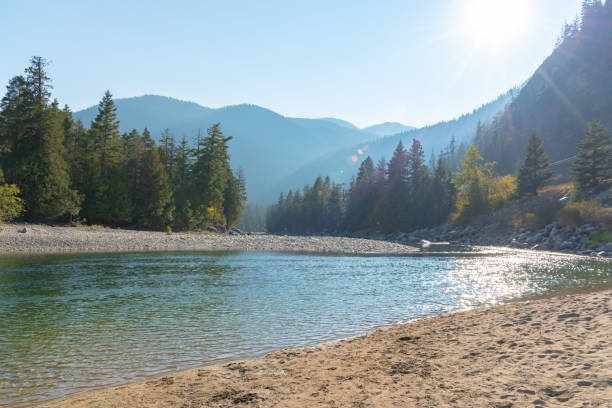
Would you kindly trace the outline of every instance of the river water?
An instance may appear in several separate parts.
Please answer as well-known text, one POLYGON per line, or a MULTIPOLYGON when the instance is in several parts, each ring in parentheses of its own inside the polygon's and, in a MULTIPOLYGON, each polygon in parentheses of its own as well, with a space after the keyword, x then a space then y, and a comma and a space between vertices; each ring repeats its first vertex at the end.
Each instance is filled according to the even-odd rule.
POLYGON ((153 375, 186 368, 257 356, 281 348, 312 346, 325 341, 361 334, 377 327, 422 317, 536 295, 558 293, 569 290, 612 285, 612 261, 567 255, 496 249, 487 249, 480 252, 374 256, 310 255, 254 252, 228 253, 195 252, 26 256, 0 256, 0 405, 17 406, 35 403, 98 387, 141 380, 153 375))

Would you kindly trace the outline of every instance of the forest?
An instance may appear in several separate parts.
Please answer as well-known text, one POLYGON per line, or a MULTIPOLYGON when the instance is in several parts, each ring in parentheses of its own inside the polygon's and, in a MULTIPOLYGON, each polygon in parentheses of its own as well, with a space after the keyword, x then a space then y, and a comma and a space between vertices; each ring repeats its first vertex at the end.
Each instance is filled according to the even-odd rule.
MULTIPOLYGON (((304 186, 303 193, 299 190, 280 195, 277 202, 269 210, 267 224, 268 232, 300 234, 353 232, 357 231, 404 232, 438 225, 450 219, 456 224, 468 224, 473 217, 489 213, 514 199, 537 195, 539 190, 553 179, 548 156, 538 133, 534 130, 529 138, 523 160, 519 164, 517 173, 502 175, 496 172, 496 162, 485 162, 477 146, 471 145, 464 151, 455 151, 453 143, 441 152, 436 162, 426 166, 422 144, 415 138, 408 150, 399 142, 390 161, 381 160, 375 165, 370 156, 361 162, 358 173, 346 191, 339 185, 318 177, 312 186, 304 186), (455 170, 454 164, 461 155, 455 170)), ((612 177, 612 134, 599 123, 592 122, 577 147, 579 150, 571 167, 576 201, 605 185, 612 177)))
POLYGON ((60 108, 57 100, 51 100, 51 81, 46 72, 47 61, 35 55, 23 75, 16 76, 10 80, 0 106, 0 221, 23 217, 29 221, 64 220, 74 223, 101 224, 115 226, 130 226, 167 231, 201 229, 214 225, 232 228, 238 223, 246 200, 246 181, 242 170, 235 171, 230 167, 228 142, 233 138, 222 133, 220 122, 207 129, 206 134, 198 133, 195 146, 190 146, 184 136, 178 143, 168 129, 163 132, 158 146, 147 129, 120 134, 116 110, 111 93, 107 91, 99 103, 97 114, 88 129, 79 120, 75 122, 68 106, 60 108))

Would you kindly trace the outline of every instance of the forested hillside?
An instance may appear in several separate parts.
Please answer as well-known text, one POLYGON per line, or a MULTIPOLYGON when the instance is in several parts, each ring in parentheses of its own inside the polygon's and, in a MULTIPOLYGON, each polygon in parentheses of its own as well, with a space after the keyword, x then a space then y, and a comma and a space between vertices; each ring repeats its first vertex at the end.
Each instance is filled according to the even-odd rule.
MULTIPOLYGON (((598 121, 608 128, 612 127, 612 1, 607 1, 604 6, 600 0, 584 1, 580 20, 571 25, 566 25, 557 47, 536 71, 509 106, 490 125, 482 126, 478 131, 476 142, 486 160, 498 161, 498 172, 507 173, 516 171, 518 161, 525 149, 529 135, 535 128, 543 139, 544 146, 553 162, 572 157, 576 154, 576 144, 583 137, 589 121, 598 121)), ((555 169, 566 174, 570 160, 555 169)))
POLYGON ((409 146, 413 139, 417 139, 421 142, 426 158, 426 162, 430 162, 432 151, 437 157, 442 150, 448 148, 453 140, 457 151, 464 150, 473 139, 479 123, 487 123, 495 117, 513 97, 519 90, 513 89, 467 114, 455 119, 385 137, 364 142, 335 152, 312 161, 271 187, 268 191, 269 196, 276 197, 280 192, 303 187, 318 175, 329 176, 333 182, 347 184, 356 173, 361 162, 368 155, 376 161, 383 157, 389 159, 400 140, 409 146))
MULTIPOLYGON (((120 123, 120 132, 128 132, 134 129, 148 128, 154 140, 158 141, 166 128, 179 141, 184 135, 191 144, 195 143, 199 131, 203 132, 215 123, 223 123, 223 133, 234 136, 231 159, 233 166, 242 166, 249 177, 248 190, 249 200, 255 202, 270 203, 274 197, 268 195, 269 186, 280 182, 283 177, 316 158, 370 138, 371 134, 362 131, 347 122, 336 119, 306 119, 285 117, 267 109, 254 105, 239 105, 213 109, 203 107, 197 104, 160 96, 147 95, 142 97, 116 100, 117 116, 120 123)), ((75 121, 79 119, 88 127, 96 114, 97 108, 93 107, 73 114, 75 121)))

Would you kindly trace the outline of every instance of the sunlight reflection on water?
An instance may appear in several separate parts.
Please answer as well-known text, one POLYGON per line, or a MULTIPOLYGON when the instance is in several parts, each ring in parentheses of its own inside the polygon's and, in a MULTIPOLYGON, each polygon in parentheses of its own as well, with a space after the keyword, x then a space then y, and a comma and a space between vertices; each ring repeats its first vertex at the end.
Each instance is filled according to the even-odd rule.
POLYGON ((0 257, 0 389, 0 404, 12 406, 32 403, 100 386, 144 379, 153 374, 259 355, 281 348, 312 346, 320 342, 356 335, 380 326, 445 312, 498 303, 509 299, 611 283, 612 262, 576 256, 488 248, 478 253, 420 254, 413 256, 324 256, 269 253, 169 253, 72 255, 0 257))

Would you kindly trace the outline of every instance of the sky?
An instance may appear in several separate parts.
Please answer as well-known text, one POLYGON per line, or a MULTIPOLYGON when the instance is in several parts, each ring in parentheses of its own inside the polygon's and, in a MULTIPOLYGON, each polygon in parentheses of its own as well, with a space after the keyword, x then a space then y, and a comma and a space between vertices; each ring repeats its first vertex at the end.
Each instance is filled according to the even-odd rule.
POLYGON ((68 1, 0 0, 0 36, 3 40, 0 61, 0 96, 11 77, 22 73, 32 55, 39 55, 49 60, 48 72, 53 81, 53 96, 76 111, 96 104, 108 88, 116 98, 155 94, 196 102, 209 108, 246 103, 259 105, 287 116, 300 117, 338 117, 362 127, 386 121, 395 121, 414 126, 422 126, 453 118, 468 112, 527 80, 550 53, 565 21, 571 22, 580 9, 581 0, 387 0, 379 2, 355 0, 163 1, 90 0, 68 1))

